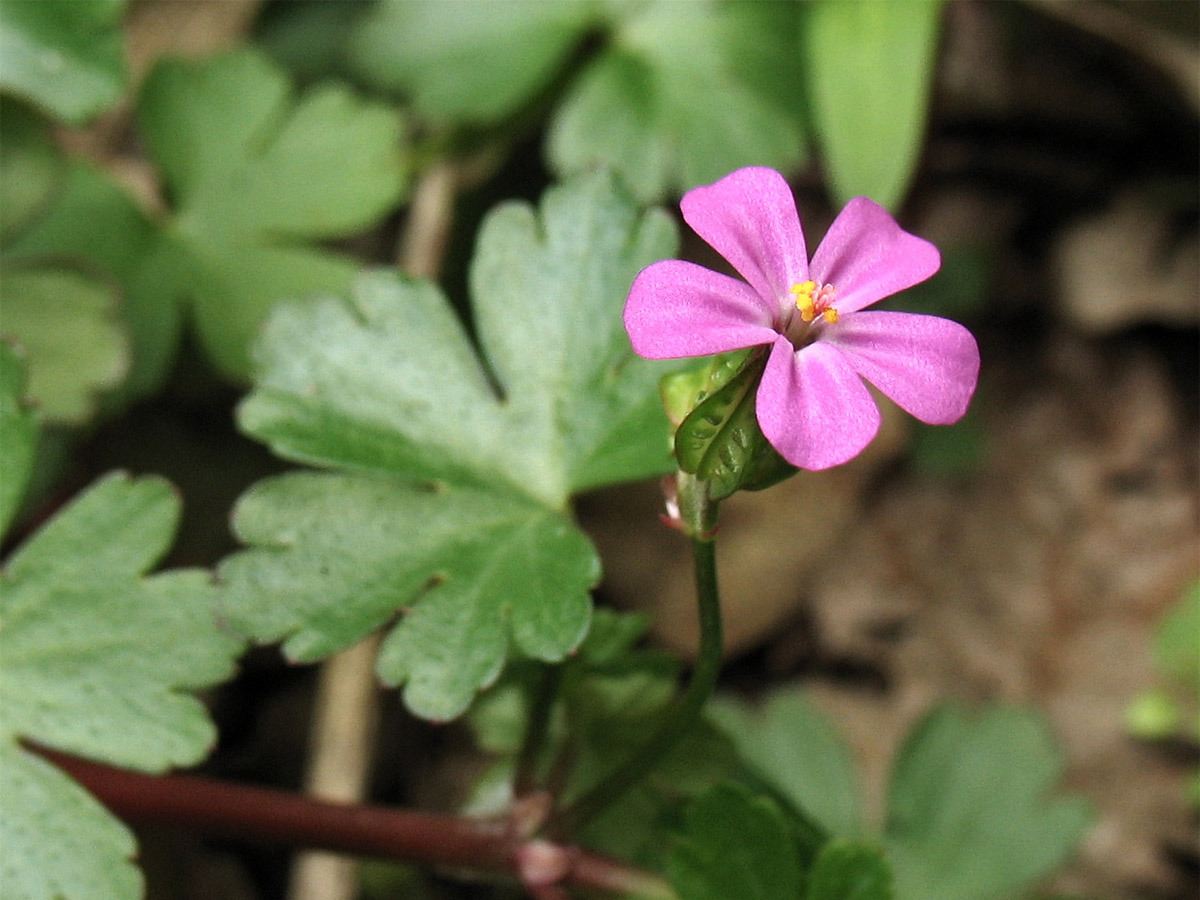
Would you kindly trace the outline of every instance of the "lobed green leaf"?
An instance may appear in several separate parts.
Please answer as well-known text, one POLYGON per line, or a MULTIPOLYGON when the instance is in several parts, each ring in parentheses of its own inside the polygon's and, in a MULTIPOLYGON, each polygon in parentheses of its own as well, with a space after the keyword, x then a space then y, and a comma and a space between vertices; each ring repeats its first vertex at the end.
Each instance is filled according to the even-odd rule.
POLYGON ((491 214, 484 225, 471 274, 477 327, 489 366, 484 367, 438 288, 379 272, 356 282, 350 305, 331 299, 283 309, 271 322, 259 351, 262 373, 258 388, 241 408, 241 425, 285 456, 314 463, 482 486, 515 493, 561 509, 573 493, 596 486, 656 474, 669 468, 665 421, 654 390, 662 366, 633 357, 618 314, 630 280, 643 265, 670 253, 674 235, 666 218, 656 214, 640 216, 604 176, 577 180, 547 193, 540 219, 526 206, 509 203, 491 214))
POLYGON ((608 48, 581 72, 564 97, 552 121, 545 150, 552 167, 562 175, 609 164, 627 180, 639 197, 654 199, 666 192, 711 182, 741 166, 758 164, 787 169, 804 159, 804 143, 794 85, 795 62, 786 38, 796 28, 793 5, 656 1, 616 9, 608 48))
POLYGON ((213 615, 215 594, 206 572, 181 571, 145 576, 166 550, 179 515, 179 503, 169 485, 157 479, 113 475, 101 480, 53 518, 10 556, 0 577, 0 626, 4 634, 3 677, 0 681, 0 772, 6 812, 0 825, 0 867, 7 889, 28 900, 131 900, 139 894, 139 877, 129 861, 135 847, 129 833, 72 781, 17 742, 22 741, 150 773, 199 761, 211 747, 216 733, 203 705, 187 691, 227 678, 241 643, 215 626, 213 615))
POLYGON ((590 614, 588 591, 599 578, 598 562, 588 540, 563 515, 524 500, 477 489, 451 487, 429 490, 390 479, 339 474, 296 473, 261 483, 239 501, 234 524, 241 541, 259 548, 226 559, 220 576, 229 586, 223 605, 230 625, 264 642, 285 639, 284 652, 295 661, 318 660, 393 620, 400 609, 405 613, 383 644, 376 667, 385 684, 405 684, 405 702, 416 714, 441 721, 461 714, 478 689, 496 680, 510 649, 544 661, 559 661, 584 637, 590 614))
POLYGON ((182 292, 169 242, 127 193, 102 172, 88 165, 73 163, 66 168, 63 186, 52 207, 5 249, 5 260, 40 264, 49 261, 111 278, 120 291, 119 315, 132 345, 132 367, 113 395, 111 388, 102 399, 109 407, 155 391, 166 377, 180 341, 183 325, 182 292))
POLYGON ((4 796, 5 814, 0 820, 0 867, 5 895, 16 900, 134 900, 144 895, 142 872, 133 860, 138 848, 133 834, 79 784, 50 763, 5 740, 0 746, 0 794, 4 796))
POLYGON ((634 357, 618 316, 628 285, 640 267, 673 251, 673 228, 662 214, 642 214, 604 175, 575 180, 547 192, 538 212, 523 204, 505 204, 485 219, 471 273, 475 320, 485 364, 438 288, 385 273, 366 274, 356 282, 349 302, 331 298, 283 306, 271 319, 258 350, 261 379, 238 413, 242 427, 286 457, 342 471, 338 474, 297 476, 260 486, 239 507, 235 527, 251 549, 223 565, 231 620, 259 641, 286 639, 284 649, 293 659, 318 660, 403 614, 382 647, 377 670, 387 683, 403 683, 409 708, 428 718, 447 719, 462 713, 477 690, 494 682, 510 653, 546 661, 559 661, 584 638, 591 610, 587 592, 600 577, 595 551, 566 514, 571 495, 594 486, 658 473, 669 467, 666 427, 655 390, 662 366, 634 357))
POLYGON ((1049 793, 1063 771, 1062 757, 1038 716, 1017 708, 997 708, 972 714, 954 705, 939 706, 911 733, 896 758, 891 781, 885 839, 896 880, 896 896, 902 900, 979 900, 1015 894, 1061 866, 1090 823, 1091 815, 1085 804, 1073 797, 1054 798, 1049 793))
POLYGON ((837 837, 854 837, 861 832, 860 799, 854 762, 845 743, 830 723, 796 687, 774 691, 758 709, 728 697, 719 697, 710 703, 707 714, 734 742, 741 757, 761 781, 775 789, 805 815, 810 816, 830 834, 837 837))
POLYGON ((378 4, 352 40, 350 54, 359 73, 372 84, 382 89, 410 94, 418 111, 433 120, 472 123, 492 123, 519 110, 550 82, 596 17, 598 4, 589 0, 569 0, 549 3, 524 0, 491 0, 487 3, 455 0, 435 4, 416 0, 387 0, 378 4))

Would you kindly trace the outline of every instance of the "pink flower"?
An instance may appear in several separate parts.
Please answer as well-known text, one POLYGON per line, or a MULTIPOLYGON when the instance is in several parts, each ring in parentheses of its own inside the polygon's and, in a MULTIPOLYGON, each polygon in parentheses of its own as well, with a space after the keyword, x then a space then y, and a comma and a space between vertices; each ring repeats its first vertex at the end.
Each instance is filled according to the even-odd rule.
POLYGON ((886 210, 863 196, 850 201, 837 217, 810 262, 791 190, 780 174, 768 168, 746 168, 685 194, 680 205, 685 221, 744 277, 744 282, 682 260, 664 260, 648 266, 633 281, 623 318, 636 353, 652 359, 700 356, 762 345, 771 346, 756 398, 757 419, 765 437, 790 464, 814 471, 841 464, 857 455, 876 436, 880 412, 863 379, 922 422, 949 425, 963 416, 975 389, 980 361, 976 341, 962 325, 935 316, 866 310, 871 304, 931 277, 940 267, 940 254, 932 244, 902 230, 886 210))

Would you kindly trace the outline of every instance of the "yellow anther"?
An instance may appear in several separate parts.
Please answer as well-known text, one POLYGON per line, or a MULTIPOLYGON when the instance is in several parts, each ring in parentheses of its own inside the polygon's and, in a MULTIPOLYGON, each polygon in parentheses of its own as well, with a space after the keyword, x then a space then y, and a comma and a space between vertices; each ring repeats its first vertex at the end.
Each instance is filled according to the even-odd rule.
POLYGON ((816 313, 813 294, 817 287, 814 281, 810 280, 794 284, 788 291, 795 294, 797 308, 800 312, 803 321, 810 322, 814 320, 816 313))
POLYGON ((811 301, 812 296, 818 285, 813 280, 808 280, 803 282, 799 282, 792 285, 789 292, 797 295, 797 303, 799 304, 801 298, 806 298, 811 301))
POLYGON ((839 312, 834 308, 831 307, 824 310, 822 314, 823 317, 827 323, 832 324, 837 323, 839 319, 839 312))

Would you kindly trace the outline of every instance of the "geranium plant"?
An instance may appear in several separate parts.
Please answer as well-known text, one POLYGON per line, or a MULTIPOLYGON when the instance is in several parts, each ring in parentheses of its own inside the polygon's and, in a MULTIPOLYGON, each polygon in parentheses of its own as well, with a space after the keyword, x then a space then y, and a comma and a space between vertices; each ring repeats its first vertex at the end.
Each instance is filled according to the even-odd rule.
POLYGON ((968 410, 981 368, 977 342, 965 326, 933 315, 869 308, 935 275, 940 251, 893 218, 916 158, 941 4, 921 4, 910 17, 865 0, 797 5, 568 2, 461 6, 415 3, 270 5, 251 40, 199 59, 151 59, 135 92, 119 50, 129 12, 120 1, 0 4, 3 285, 0 355, 0 524, 6 539, 0 602, 0 896, 17 900, 133 900, 147 891, 134 829, 162 824, 247 846, 274 845, 405 863, 424 872, 402 897, 617 897, 692 900, 998 900, 1024 890, 1064 861, 1090 820, 1077 798, 1049 796, 1063 764, 1040 718, 1030 710, 934 707, 898 750, 881 825, 862 810, 856 766, 837 729, 795 687, 769 688, 758 703, 715 693, 724 659, 716 548, 724 499, 849 462, 874 439, 882 414, 869 386, 926 424, 953 424, 968 410), (464 722, 474 764, 452 804, 404 806, 368 794, 336 800, 225 777, 222 700, 245 688, 237 663, 254 645, 280 670, 360 656, 359 696, 378 688, 414 731, 464 722), (688 663, 653 645, 649 618, 596 601, 605 561, 574 513, 580 495, 635 480, 665 485, 663 518, 694 565, 699 651, 688 663), (65 463, 95 429, 106 437, 149 408, 199 395, 220 404, 223 435, 255 461, 224 501, 225 455, 182 490, 154 474, 105 473, 89 486, 65 463), (839 113, 842 74, 796 62, 796 49, 837 36, 849 57, 869 57, 881 33, 915 51, 897 62, 896 121, 868 108, 852 123, 839 113), (804 169, 812 145, 827 157, 831 195, 847 201, 810 258, 789 179, 804 169), (107 110, 120 153, 135 153, 138 191, 74 149, 89 142, 64 132, 107 110), (535 198, 514 189, 506 165, 536 119, 552 173, 535 198), (184 506, 229 526, 236 544, 204 557, 183 526, 179 556, 169 557, 184 506), (741 278, 681 259, 673 197, 681 189, 682 218, 741 278), (856 128, 876 118, 893 146, 886 165, 852 152, 856 128), (472 235, 455 234, 457 209, 508 195, 485 211, 472 235), (316 53, 375 93, 314 77, 316 53), (809 112, 792 101, 798 78, 818 100, 809 112), (872 201, 855 184, 883 185, 872 201))

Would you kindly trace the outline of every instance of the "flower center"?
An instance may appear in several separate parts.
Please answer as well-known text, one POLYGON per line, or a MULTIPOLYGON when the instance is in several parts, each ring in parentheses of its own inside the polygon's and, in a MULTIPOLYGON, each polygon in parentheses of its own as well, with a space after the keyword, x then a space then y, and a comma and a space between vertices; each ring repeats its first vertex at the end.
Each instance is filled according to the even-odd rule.
POLYGON ((804 322, 811 324, 819 314, 830 324, 838 322, 839 314, 833 304, 836 299, 836 291, 833 285, 827 283, 818 286, 816 282, 809 280, 792 285, 788 291, 796 296, 796 306, 804 322))

